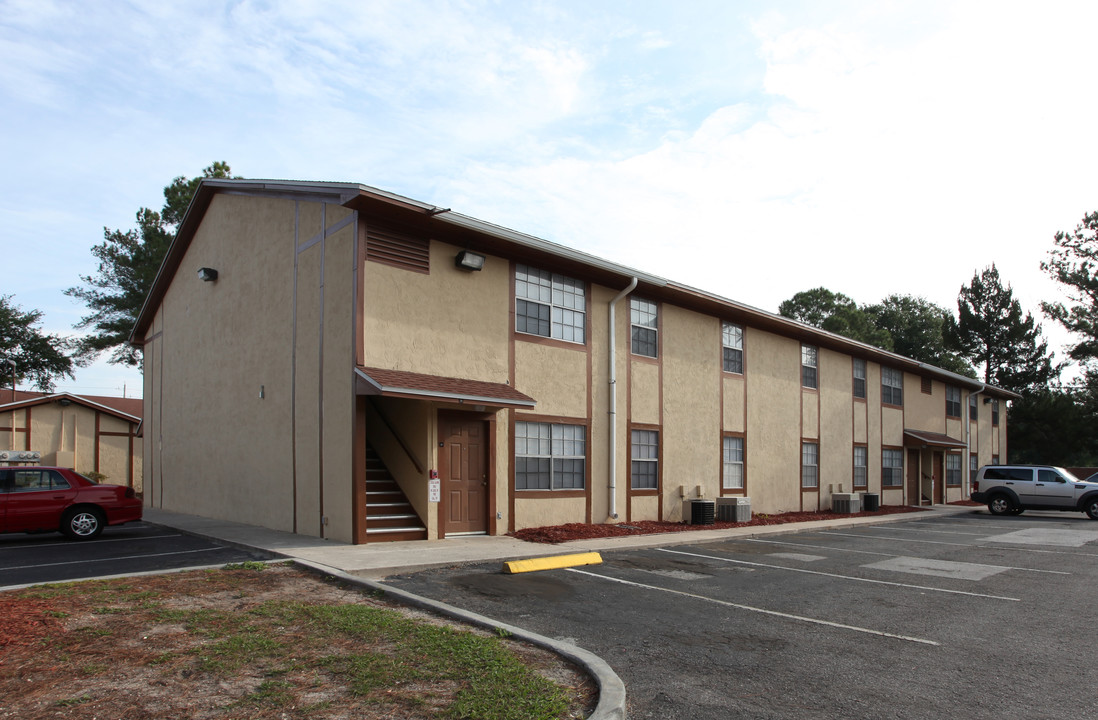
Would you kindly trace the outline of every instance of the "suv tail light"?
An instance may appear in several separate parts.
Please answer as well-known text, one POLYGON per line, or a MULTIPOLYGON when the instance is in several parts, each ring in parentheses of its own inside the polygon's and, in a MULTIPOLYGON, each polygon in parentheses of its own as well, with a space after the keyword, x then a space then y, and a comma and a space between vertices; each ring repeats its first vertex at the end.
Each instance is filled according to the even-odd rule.
POLYGON ((979 480, 973 480, 971 485, 972 489, 972 491, 977 492, 979 491, 979 480))

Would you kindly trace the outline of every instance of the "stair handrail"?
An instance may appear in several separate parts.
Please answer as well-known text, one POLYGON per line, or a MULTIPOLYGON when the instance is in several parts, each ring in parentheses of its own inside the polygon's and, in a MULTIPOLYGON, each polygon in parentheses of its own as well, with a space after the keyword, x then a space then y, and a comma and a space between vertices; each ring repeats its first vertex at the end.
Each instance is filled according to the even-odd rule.
POLYGON ((368 402, 384 425, 393 436, 401 448, 420 474, 424 473, 423 465, 420 463, 411 450, 386 416, 385 414, 372 397, 367 397, 368 402))

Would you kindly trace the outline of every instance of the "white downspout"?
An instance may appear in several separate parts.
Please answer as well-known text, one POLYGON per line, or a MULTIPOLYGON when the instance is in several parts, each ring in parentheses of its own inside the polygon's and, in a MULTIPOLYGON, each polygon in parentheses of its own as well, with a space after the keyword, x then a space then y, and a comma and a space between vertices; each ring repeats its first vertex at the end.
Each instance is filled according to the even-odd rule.
POLYGON ((966 479, 964 495, 962 499, 967 500, 971 492, 972 473, 971 468, 972 441, 971 434, 971 420, 970 409, 972 406, 971 397, 977 397, 987 389, 987 385, 983 384, 980 389, 970 393, 969 398, 965 405, 964 416, 964 421, 965 439, 967 454, 964 459, 965 475, 966 479))
POLYGON ((616 304, 634 290, 638 284, 638 278, 634 275, 629 285, 615 296, 609 304, 609 410, 608 451, 609 455, 608 466, 608 490, 609 494, 608 513, 608 520, 616 520, 618 516, 616 508, 616 369, 615 352, 616 348, 615 315, 616 304))

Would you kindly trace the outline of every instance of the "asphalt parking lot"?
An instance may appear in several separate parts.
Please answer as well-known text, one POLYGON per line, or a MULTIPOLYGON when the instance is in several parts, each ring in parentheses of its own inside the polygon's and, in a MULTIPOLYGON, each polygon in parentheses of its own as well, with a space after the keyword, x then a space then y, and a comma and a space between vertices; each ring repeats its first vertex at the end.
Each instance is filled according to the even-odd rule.
POLYGON ((118 575, 216 565, 270 558, 266 553, 237 549, 142 522, 107 528, 99 538, 89 541, 71 541, 57 533, 0 535, 0 590, 18 586, 48 582, 75 580, 101 576, 118 575))
POLYGON ((969 513, 892 524, 606 553, 602 565, 515 575, 502 575, 499 563, 392 576, 389 584, 581 646, 603 657, 627 684, 629 718, 1079 718, 1098 717, 1094 652, 1098 635, 1094 590, 1098 574, 1098 524, 1079 514, 1029 512, 1022 516, 994 517, 981 508, 969 513))

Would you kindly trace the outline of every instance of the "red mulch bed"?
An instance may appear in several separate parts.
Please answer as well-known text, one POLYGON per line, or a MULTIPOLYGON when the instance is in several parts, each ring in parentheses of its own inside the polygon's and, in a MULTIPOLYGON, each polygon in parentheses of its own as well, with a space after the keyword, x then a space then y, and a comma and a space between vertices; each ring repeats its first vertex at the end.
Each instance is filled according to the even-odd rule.
POLYGON ((563 525, 528 528, 508 534, 523 541, 553 544, 582 539, 641 535, 773 525, 821 520, 831 520, 915 512, 920 512, 921 508, 910 506, 881 506, 879 511, 851 513, 838 513, 827 511, 803 512, 792 512, 773 515, 759 514, 753 515, 752 520, 745 523, 724 522, 718 521, 708 525, 693 525, 682 523, 643 521, 619 524, 594 524, 572 523, 563 525))

